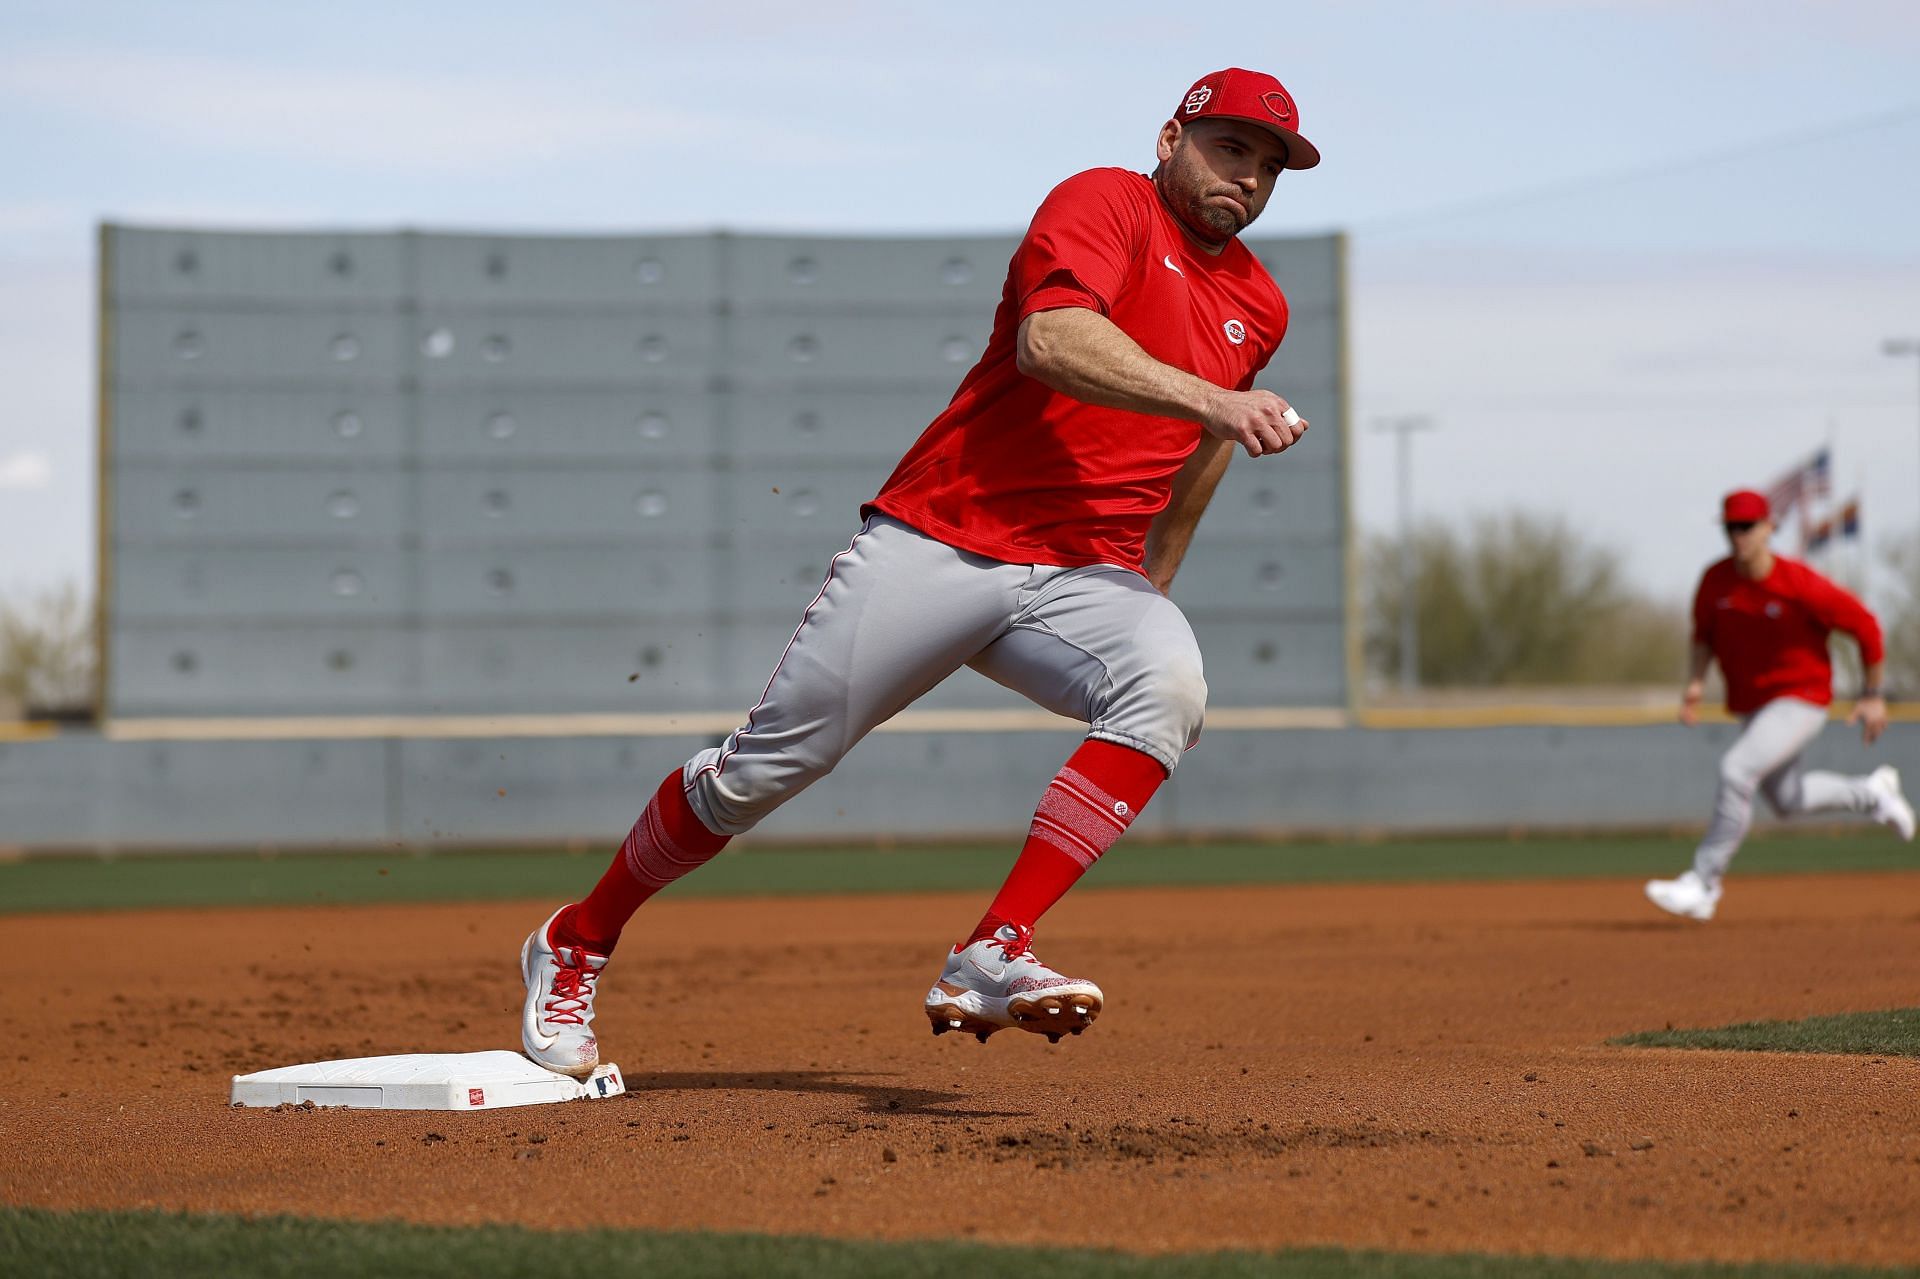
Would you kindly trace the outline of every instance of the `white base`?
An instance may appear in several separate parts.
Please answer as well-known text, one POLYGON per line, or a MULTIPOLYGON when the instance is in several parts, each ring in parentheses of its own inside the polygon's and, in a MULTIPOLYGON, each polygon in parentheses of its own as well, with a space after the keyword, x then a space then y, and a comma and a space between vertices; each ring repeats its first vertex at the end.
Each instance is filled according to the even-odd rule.
POLYGON ((469 1111, 609 1097, 625 1092, 618 1066, 602 1063, 585 1081, 558 1074, 513 1051, 498 1050, 461 1054, 409 1054, 309 1063, 233 1076, 230 1101, 235 1105, 263 1107, 311 1102, 318 1106, 397 1110, 469 1111))

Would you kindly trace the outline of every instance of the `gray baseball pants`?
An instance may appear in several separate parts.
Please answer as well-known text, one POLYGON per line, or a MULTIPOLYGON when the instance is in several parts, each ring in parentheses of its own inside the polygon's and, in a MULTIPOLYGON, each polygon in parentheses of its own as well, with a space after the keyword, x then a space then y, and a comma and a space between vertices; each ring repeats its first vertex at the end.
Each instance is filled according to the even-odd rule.
POLYGON ((1778 698, 1745 719, 1743 731, 1721 761, 1719 784, 1712 819, 1694 858, 1694 871, 1710 885, 1721 882, 1751 825, 1755 790, 1764 795, 1772 809, 1782 817, 1823 811, 1872 812, 1875 798, 1865 779, 1822 771, 1803 772, 1801 754, 1827 723, 1828 709, 1795 698, 1778 698))
POLYGON ((747 721, 720 745, 697 754, 684 768, 688 801, 710 831, 740 835, 831 770, 868 732, 911 704, 964 664, 1049 710, 1090 724, 1088 736, 1141 750, 1171 772, 1201 732, 1206 692, 1198 643, 1180 609, 1138 573, 1115 565, 1069 568, 1007 563, 961 551, 887 516, 875 514, 837 557, 747 721))

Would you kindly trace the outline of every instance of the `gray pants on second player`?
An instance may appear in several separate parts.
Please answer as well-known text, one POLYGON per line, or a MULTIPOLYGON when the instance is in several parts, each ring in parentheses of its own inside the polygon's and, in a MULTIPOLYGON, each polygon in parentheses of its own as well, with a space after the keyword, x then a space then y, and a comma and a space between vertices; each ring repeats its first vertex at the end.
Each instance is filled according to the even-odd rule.
POLYGON ((1172 771, 1200 733, 1206 694, 1198 645, 1181 610, 1138 573, 1114 565, 1068 568, 1007 563, 961 551, 889 517, 875 515, 831 565, 826 582, 784 652, 759 704, 724 742, 695 756, 684 769, 688 800, 708 829, 733 836, 742 833, 827 773, 861 739, 965 664, 1053 712, 1089 723, 1089 736, 1138 749, 1172 771))
POLYGON ((1742 733, 1722 759, 1719 785, 1712 820, 1695 856, 1694 871, 1709 884, 1717 884, 1725 874, 1751 825, 1754 796, 1757 788, 1780 817, 1824 811, 1873 812, 1875 798, 1865 778, 1820 771, 1802 772, 1801 754, 1827 723, 1828 709, 1791 697, 1771 701, 1745 720, 1742 733))

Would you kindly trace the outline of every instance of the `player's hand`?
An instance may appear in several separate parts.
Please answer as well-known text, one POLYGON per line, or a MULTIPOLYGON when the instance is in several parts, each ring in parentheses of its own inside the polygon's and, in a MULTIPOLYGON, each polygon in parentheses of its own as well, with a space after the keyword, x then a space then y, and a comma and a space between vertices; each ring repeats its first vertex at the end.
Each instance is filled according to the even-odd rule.
POLYGON ((1250 457, 1260 457, 1281 452, 1295 443, 1306 431, 1309 425, 1284 398, 1270 391, 1258 389, 1246 392, 1222 391, 1208 407, 1200 423, 1210 435, 1241 445, 1250 457))
POLYGON ((1883 696, 1872 696, 1859 698, 1846 723, 1861 725, 1863 742, 1868 745, 1875 743, 1885 730, 1888 720, 1887 706, 1883 696))
POLYGON ((1681 724, 1691 727, 1699 723, 1699 709, 1704 693, 1704 685, 1702 680, 1691 680, 1684 686, 1678 718, 1681 724))

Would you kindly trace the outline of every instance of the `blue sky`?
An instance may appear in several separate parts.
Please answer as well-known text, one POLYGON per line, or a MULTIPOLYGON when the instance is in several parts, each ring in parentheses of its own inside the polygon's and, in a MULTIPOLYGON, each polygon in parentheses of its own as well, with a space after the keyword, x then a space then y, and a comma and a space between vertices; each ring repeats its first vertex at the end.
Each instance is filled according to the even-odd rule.
POLYGON ((92 226, 101 219, 249 226, 484 227, 512 230, 769 229, 904 232, 1014 230, 1060 177, 1095 164, 1149 165, 1152 134, 1191 80, 1224 64, 1260 65, 1288 83, 1326 163, 1287 177, 1258 230, 1351 232, 1357 508, 1363 526, 1388 529, 1394 519, 1392 450, 1368 425, 1385 414, 1430 412, 1441 428, 1415 445, 1420 509, 1453 518, 1520 505, 1566 513, 1624 551, 1641 581, 1677 597, 1718 546, 1710 518, 1719 491, 1765 477, 1831 439, 1840 487, 1862 486, 1869 528, 1884 536, 1920 523, 1920 370, 1880 354, 1881 338, 1920 330, 1920 5, 1892 0, 1783 3, 1516 0, 1239 6, 1183 26, 1166 5, 708 4, 452 5, 50 4, 0 0, 0 291, 0 371, 12 401, 0 419, 0 590, 92 573, 92 226))

